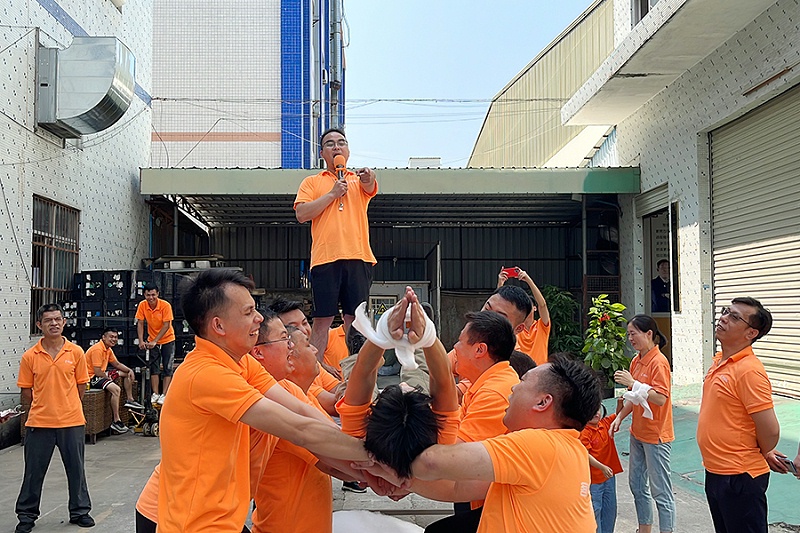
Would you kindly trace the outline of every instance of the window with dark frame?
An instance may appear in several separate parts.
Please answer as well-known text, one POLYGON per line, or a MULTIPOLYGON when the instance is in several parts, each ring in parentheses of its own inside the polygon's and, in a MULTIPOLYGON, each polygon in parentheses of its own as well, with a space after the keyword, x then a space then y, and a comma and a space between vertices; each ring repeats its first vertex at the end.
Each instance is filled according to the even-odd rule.
POLYGON ((632 0, 632 26, 637 25, 657 3, 659 0, 632 0))
POLYGON ((39 196, 33 196, 33 207, 31 301, 31 334, 39 333, 36 323, 35 313, 42 304, 49 303, 59 303, 70 298, 74 275, 77 271, 79 262, 79 231, 80 211, 39 196))

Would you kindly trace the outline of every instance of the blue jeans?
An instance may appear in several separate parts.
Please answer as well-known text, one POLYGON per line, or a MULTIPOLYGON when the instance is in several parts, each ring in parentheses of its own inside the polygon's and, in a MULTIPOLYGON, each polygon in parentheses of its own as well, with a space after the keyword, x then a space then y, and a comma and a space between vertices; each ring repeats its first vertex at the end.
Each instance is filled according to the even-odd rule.
POLYGON ((631 434, 630 439, 629 474, 629 484, 634 500, 639 525, 649 525, 653 523, 652 501, 655 500, 659 521, 659 532, 672 532, 674 527, 675 513, 675 505, 670 474, 670 461, 671 443, 648 444, 640 441, 631 434))
POLYGON ((599 484, 590 484, 590 491, 594 513, 597 525, 597 533, 613 533, 617 514, 616 481, 614 476, 604 482, 599 484))

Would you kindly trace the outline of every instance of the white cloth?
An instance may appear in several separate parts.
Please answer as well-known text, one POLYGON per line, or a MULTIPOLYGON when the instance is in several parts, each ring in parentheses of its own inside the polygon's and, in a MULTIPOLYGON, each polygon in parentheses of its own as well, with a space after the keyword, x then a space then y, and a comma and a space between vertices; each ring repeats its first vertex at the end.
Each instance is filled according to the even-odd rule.
POLYGON ((642 406, 644 410, 643 417, 649 419, 653 420, 653 414, 648 402, 648 392, 652 387, 646 384, 636 381, 635 380, 630 391, 625 392, 623 395, 624 400, 628 401, 636 405, 642 406))
POLYGON ((373 532, 390 533, 423 533, 423 529, 415 524, 401 520, 397 518, 378 513, 359 510, 342 510, 333 513, 333 533, 373 532))
MULTIPOLYGON (((436 329, 432 321, 425 315, 426 324, 424 332, 420 341, 414 344, 409 341, 407 331, 400 340, 393 339, 388 328, 388 321, 389 313, 384 313, 379 320, 374 330, 366 313, 366 302, 362 302, 355 311, 355 317, 352 325, 375 345, 383 349, 394 349, 398 360, 406 371, 418 368, 413 352, 417 348, 427 348, 433 345, 436 339, 436 329)), ((406 313, 405 321, 410 320, 411 305, 406 313)))

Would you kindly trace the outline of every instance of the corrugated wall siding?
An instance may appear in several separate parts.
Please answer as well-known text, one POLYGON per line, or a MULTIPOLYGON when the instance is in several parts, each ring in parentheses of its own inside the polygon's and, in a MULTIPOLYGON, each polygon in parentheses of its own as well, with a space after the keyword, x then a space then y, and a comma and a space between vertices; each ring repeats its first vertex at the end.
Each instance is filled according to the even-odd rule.
MULTIPOLYGON (((497 273, 501 265, 509 266, 518 265, 527 270, 540 285, 550 284, 565 288, 577 288, 581 286, 580 243, 580 229, 561 227, 487 227, 483 228, 429 227, 372 227, 371 244, 378 261, 375 271, 375 281, 427 280, 425 257, 438 242, 442 242, 442 289, 447 290, 486 290, 495 286, 497 273)), ((301 275, 308 269, 311 243, 310 231, 307 225, 211 228, 211 253, 222 254, 229 265, 241 266, 247 274, 251 274, 259 287, 278 289, 301 287, 301 275)))

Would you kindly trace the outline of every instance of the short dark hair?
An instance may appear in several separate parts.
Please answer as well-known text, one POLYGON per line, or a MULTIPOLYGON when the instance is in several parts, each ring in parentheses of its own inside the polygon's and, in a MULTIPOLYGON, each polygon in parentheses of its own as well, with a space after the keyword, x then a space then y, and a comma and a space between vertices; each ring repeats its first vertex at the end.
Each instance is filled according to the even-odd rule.
POLYGON ((660 331, 656 322, 651 316, 643 314, 637 314, 627 322, 629 325, 633 325, 638 331, 645 333, 648 331, 652 331, 652 336, 653 340, 659 347, 661 350, 667 344, 667 340, 663 333, 660 331))
POLYGON ((419 391, 404 392, 399 385, 388 385, 379 395, 373 405, 366 421, 366 438, 364 444, 365 449, 374 455, 376 460, 393 468, 400 477, 411 477, 411 464, 422 451, 437 443, 439 431, 443 424, 441 416, 433 412, 430 407, 431 397, 419 391))
POLYGON ((104 328, 101 334, 101 336, 105 336, 107 333, 112 332, 119 334, 119 332, 118 328, 108 326, 104 328))
POLYGON ((495 362, 508 361, 516 344, 516 339, 513 328, 508 319, 496 312, 488 311, 472 312, 466 314, 468 329, 468 339, 470 344, 481 342, 486 344, 489 354, 495 362))
POLYGON ((420 304, 423 310, 430 320, 433 321, 435 316, 433 307, 430 303, 426 302, 421 302, 420 304))
POLYGON ((39 322, 42 320, 44 313, 48 312, 59 311, 63 319, 64 313, 62 306, 58 304, 54 303, 49 303, 41 306, 37 309, 36 316, 36 321, 39 322))
POLYGON ((260 325, 258 334, 257 343, 263 343, 269 340, 269 336, 270 332, 269 327, 269 323, 277 319, 279 319, 279 315, 270 309, 267 308, 262 311, 260 311, 263 317, 263 321, 260 325))
POLYGON ((758 334, 753 340, 751 344, 764 336, 771 330, 773 319, 770 311, 763 306, 761 302, 751 297, 736 297, 730 303, 745 305, 756 309, 748 322, 753 328, 758 330, 758 334))
POLYGON ((302 302, 298 301, 288 300, 282 297, 278 297, 267 307, 278 315, 281 315, 296 310, 304 311, 304 306, 302 302))
POLYGON ((547 371, 540 374, 539 389, 553 395, 556 413, 564 426, 581 431, 597 412, 601 403, 601 394, 600 383, 593 371, 583 363, 561 354, 551 354, 547 371))
POLYGON ((669 260, 665 259, 662 259, 658 261, 656 266, 658 267, 656 268, 660 268, 661 265, 665 263, 669 264, 669 260))
POLYGON ((516 372, 521 379, 529 370, 531 370, 537 366, 536 362, 527 354, 520 351, 516 350, 511 353, 509 360, 509 364, 516 372))
POLYGON ((356 328, 351 325, 348 331, 346 338, 346 343, 348 350, 349 355, 358 354, 362 347, 366 341, 366 338, 356 328))
POLYGON ((188 277, 181 283, 181 306, 186 320, 193 331, 202 339, 206 334, 206 323, 210 315, 227 303, 227 297, 225 293, 225 287, 230 284, 239 285, 251 291, 255 288, 254 282, 238 271, 229 269, 207 269, 194 276, 188 277))
POLYGON ((158 287, 155 283, 151 282, 147 282, 144 286, 143 288, 143 292, 147 292, 153 290, 157 291, 155 292, 160 292, 158 287))
POLYGON ((492 294, 496 294, 514 305, 522 314, 524 319, 530 314, 533 308, 533 304, 530 297, 528 295, 522 288, 512 285, 504 285, 497 288, 492 294))
POLYGON ((325 137, 330 134, 335 132, 340 134, 341 135, 346 139, 346 135, 343 129, 342 129, 338 127, 330 127, 323 132, 320 137, 320 146, 322 146, 325 137))

